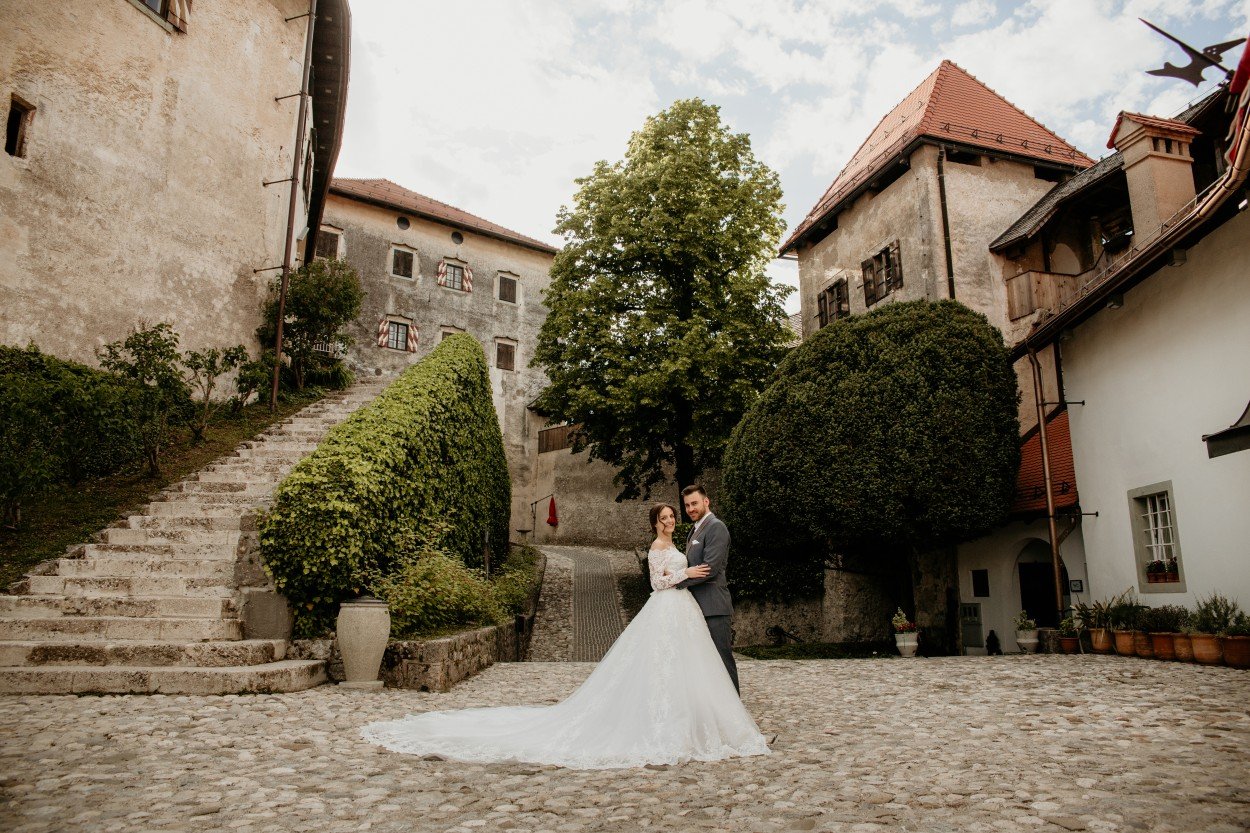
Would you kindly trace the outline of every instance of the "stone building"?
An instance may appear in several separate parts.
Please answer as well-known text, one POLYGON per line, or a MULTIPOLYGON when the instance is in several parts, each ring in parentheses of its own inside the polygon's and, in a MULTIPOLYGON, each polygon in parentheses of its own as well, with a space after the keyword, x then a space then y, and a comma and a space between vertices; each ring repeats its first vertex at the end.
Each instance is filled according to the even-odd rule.
MULTIPOLYGON (((7 112, 5 150, 0 162, 0 344, 35 344, 58 356, 92 363, 97 346, 121 338, 139 322, 169 321, 181 334, 184 348, 241 343, 252 347, 267 283, 283 260, 307 25, 307 0, 244 0, 192 3, 188 0, 13 0, 0 4, 0 102, 7 112)), ((313 32, 311 115, 294 187, 299 190, 293 236, 312 242, 305 228, 316 228, 341 138, 349 59, 350 15, 346 0, 321 0, 313 32)))
POLYGON ((344 358, 356 373, 396 372, 426 356, 448 333, 466 332, 476 337, 486 351, 495 407, 500 420, 513 486, 512 527, 529 530, 538 455, 538 433, 543 423, 528 408, 547 382, 541 370, 530 366, 539 330, 547 314, 543 300, 555 247, 382 179, 338 179, 333 181, 318 239, 317 256, 345 259, 359 273, 365 295, 360 317, 347 328, 351 341, 344 358))
MULTIPOLYGON (((1028 209, 1059 184, 1093 164, 1089 158, 949 60, 944 62, 882 119, 814 207, 784 243, 780 254, 798 259, 803 334, 808 335, 842 317, 901 300, 952 298, 983 314, 1014 344, 1028 325, 1010 318, 1001 258, 990 251, 990 244, 1028 209)), ((768 612, 768 616, 797 634, 834 642, 884 635, 893 601, 880 576, 860 572, 829 570, 823 599, 768 612)), ((952 551, 926 558, 931 571, 913 576, 919 625, 956 629, 960 610, 975 619, 974 609, 958 606, 953 591, 970 571, 952 551)), ((1046 521, 1037 519, 1033 469, 1026 465, 1015 516, 1026 522, 1020 544, 1010 554, 995 548, 995 559, 1042 558, 1033 541, 1046 537, 1046 521)), ((1020 419, 1026 451, 1037 432, 1038 416, 1032 397, 1022 400, 1020 419)), ((1028 359, 1016 363, 1022 389, 1032 392, 1032 370, 1028 359)), ((1084 565, 1079 533, 1066 542, 1073 562, 1084 565)), ((1056 374, 1047 372, 1046 400, 1057 401, 1056 374)), ((1049 370, 1055 367, 1050 353, 1039 359, 1049 370)))

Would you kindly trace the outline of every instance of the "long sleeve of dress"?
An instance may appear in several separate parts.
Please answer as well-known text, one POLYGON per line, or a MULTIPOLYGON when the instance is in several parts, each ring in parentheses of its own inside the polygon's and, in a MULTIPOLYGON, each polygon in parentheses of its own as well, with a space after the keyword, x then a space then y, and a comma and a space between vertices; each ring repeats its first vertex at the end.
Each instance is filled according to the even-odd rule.
POLYGON ((666 553, 662 552, 651 551, 648 555, 648 565, 651 585, 654 591, 660 591, 674 587, 685 579, 687 571, 685 567, 679 569, 666 575, 664 574, 666 557, 666 553))

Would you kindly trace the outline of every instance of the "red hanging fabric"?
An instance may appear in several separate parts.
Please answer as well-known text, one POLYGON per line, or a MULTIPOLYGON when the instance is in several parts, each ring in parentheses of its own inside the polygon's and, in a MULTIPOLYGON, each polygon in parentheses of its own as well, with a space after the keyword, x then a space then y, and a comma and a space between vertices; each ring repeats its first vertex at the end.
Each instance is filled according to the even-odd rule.
POLYGON ((557 513, 556 504, 553 496, 552 495, 549 505, 549 514, 547 520, 548 526, 557 527, 559 523, 559 519, 557 513))

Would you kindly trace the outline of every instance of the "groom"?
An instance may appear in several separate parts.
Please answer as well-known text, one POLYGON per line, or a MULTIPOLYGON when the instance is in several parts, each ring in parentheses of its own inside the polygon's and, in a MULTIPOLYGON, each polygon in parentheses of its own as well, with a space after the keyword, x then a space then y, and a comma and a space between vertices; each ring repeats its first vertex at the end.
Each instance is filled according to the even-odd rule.
POLYGON ((686 513, 694 524, 687 540, 686 553, 688 565, 707 564, 711 570, 705 578, 686 579, 677 587, 688 588, 701 608, 711 636, 736 690, 740 691, 736 665, 732 652, 732 600, 727 587, 726 568, 731 537, 726 525, 710 511, 710 501, 702 486, 690 485, 681 492, 686 513))

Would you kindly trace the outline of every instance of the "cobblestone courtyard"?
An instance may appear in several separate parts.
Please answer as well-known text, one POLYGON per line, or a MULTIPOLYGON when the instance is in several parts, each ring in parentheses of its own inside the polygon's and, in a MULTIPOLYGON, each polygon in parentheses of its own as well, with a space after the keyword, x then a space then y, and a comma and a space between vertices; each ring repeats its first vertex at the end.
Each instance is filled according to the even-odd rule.
POLYGON ((664 769, 582 772, 527 765, 464 765, 388 753, 358 740, 358 728, 368 721, 434 708, 552 702, 570 692, 593 667, 582 663, 498 664, 447 693, 341 691, 332 686, 278 696, 182 697, 0 697, 0 828, 13 831, 250 831, 698 830, 975 831, 1236 831, 1250 828, 1250 674, 1233 670, 1108 657, 1009 656, 1005 657, 741 663, 745 700, 765 733, 777 735, 772 756, 664 769))

